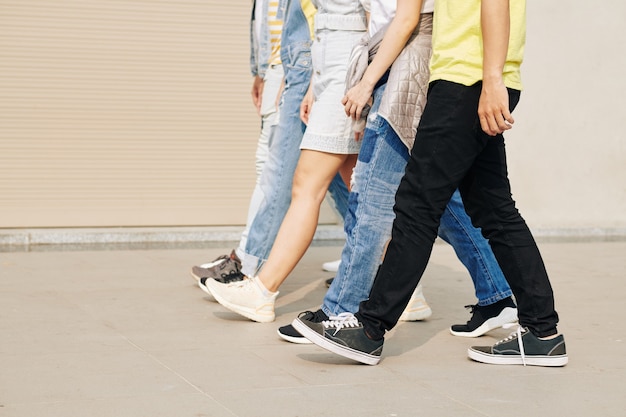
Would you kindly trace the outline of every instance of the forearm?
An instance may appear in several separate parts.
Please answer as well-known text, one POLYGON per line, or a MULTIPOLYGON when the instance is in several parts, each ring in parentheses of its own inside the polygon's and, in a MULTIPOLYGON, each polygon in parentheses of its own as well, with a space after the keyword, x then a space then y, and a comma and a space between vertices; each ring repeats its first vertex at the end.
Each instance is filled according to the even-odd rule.
POLYGON ((387 70, 393 63, 405 46, 412 33, 413 33, 419 22, 422 5, 422 0, 398 0, 397 5, 396 13, 388 28, 375 56, 365 72, 362 81, 373 88, 373 87, 387 70))
POLYGON ((498 81, 502 79, 503 70, 507 55, 510 33, 510 9, 509 0, 482 0, 481 5, 481 24, 483 40, 483 82, 498 81))

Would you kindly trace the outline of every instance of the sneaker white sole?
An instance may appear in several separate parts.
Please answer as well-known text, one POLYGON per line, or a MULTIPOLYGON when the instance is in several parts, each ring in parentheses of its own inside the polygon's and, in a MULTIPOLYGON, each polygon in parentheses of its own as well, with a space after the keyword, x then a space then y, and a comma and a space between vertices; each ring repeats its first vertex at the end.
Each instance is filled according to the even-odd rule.
POLYGON ((499 328, 508 323, 513 323, 518 320, 516 308, 505 307, 498 316, 488 319, 480 326, 472 332, 458 332, 454 331, 450 327, 450 333, 455 336, 462 337, 472 338, 481 336, 494 329, 499 328))
POLYGON ((338 261, 334 261, 323 263, 322 268, 324 271, 331 272, 337 272, 339 267, 340 261, 341 260, 336 260, 338 261))
MULTIPOLYGON (((469 348, 468 351, 468 357, 473 360, 483 363, 501 365, 523 365, 522 357, 519 355, 492 355, 469 348)), ((566 355, 556 356, 533 356, 525 356, 525 364, 531 366, 556 367, 565 366, 568 362, 568 358, 566 355)))
POLYGON ((253 309, 236 304, 232 303, 224 298, 218 293, 211 290, 210 286, 205 286, 205 287, 213 297, 216 301, 226 308, 232 311, 253 321, 263 323, 267 323, 275 321, 275 313, 273 312, 259 313, 258 309, 253 309))
POLYGON ((277 331, 277 333, 281 339, 282 339, 291 343, 298 344, 313 344, 313 342, 302 336, 300 337, 294 337, 287 335, 283 334, 279 331, 277 331))
POLYGON ((203 290, 203 291, 209 295, 214 299, 213 295, 208 288, 204 285, 202 283, 200 279, 198 279, 198 287, 203 290))
POLYGON ((292 323, 294 328, 313 343, 331 352, 355 361, 369 365, 374 365, 378 364, 380 360, 379 356, 372 355, 343 346, 331 341, 308 327, 297 318, 292 323))

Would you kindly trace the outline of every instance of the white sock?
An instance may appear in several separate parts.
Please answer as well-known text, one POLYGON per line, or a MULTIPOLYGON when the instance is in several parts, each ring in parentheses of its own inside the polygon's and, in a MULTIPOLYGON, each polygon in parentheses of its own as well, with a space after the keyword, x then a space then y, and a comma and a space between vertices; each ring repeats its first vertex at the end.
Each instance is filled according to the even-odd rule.
POLYGON ((258 277, 259 276, 253 276, 252 280, 258 287, 261 291, 264 297, 269 298, 274 296, 278 294, 278 292, 272 292, 266 288, 262 282, 258 277))

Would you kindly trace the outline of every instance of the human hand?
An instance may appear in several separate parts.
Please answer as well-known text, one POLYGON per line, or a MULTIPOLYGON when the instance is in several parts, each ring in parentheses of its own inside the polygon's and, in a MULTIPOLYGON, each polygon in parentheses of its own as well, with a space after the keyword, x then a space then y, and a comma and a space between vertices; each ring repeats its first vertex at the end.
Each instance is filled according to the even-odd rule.
POLYGON ((260 117, 263 90, 264 84, 264 80, 258 75, 254 77, 253 82, 251 93, 253 104, 256 107, 257 113, 260 117))
POLYGON ((309 117, 313 104, 314 100, 312 90, 310 87, 303 99, 301 103, 300 110, 300 118, 304 124, 308 124, 309 117))
POLYGON ((483 81, 481 94, 479 101, 478 114, 482 130, 490 136, 494 136, 512 128, 514 120, 509 110, 509 101, 508 92, 502 79, 494 81, 483 81))
POLYGON ((349 90, 342 99, 346 115, 354 120, 359 120, 364 109, 368 110, 368 102, 370 102, 374 89, 362 80, 349 90))

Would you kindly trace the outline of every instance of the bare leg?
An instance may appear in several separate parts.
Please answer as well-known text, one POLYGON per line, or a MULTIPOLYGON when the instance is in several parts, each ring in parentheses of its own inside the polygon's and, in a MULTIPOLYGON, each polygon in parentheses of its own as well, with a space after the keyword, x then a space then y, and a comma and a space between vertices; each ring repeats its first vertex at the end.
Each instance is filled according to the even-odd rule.
POLYGON ((339 172, 348 184, 351 171, 356 161, 357 155, 332 154, 310 150, 302 150, 300 158, 294 176, 291 204, 282 223, 267 261, 258 276, 263 285, 270 291, 275 292, 300 260, 308 248, 313 238, 319 218, 320 208, 329 185, 335 175, 339 172))

